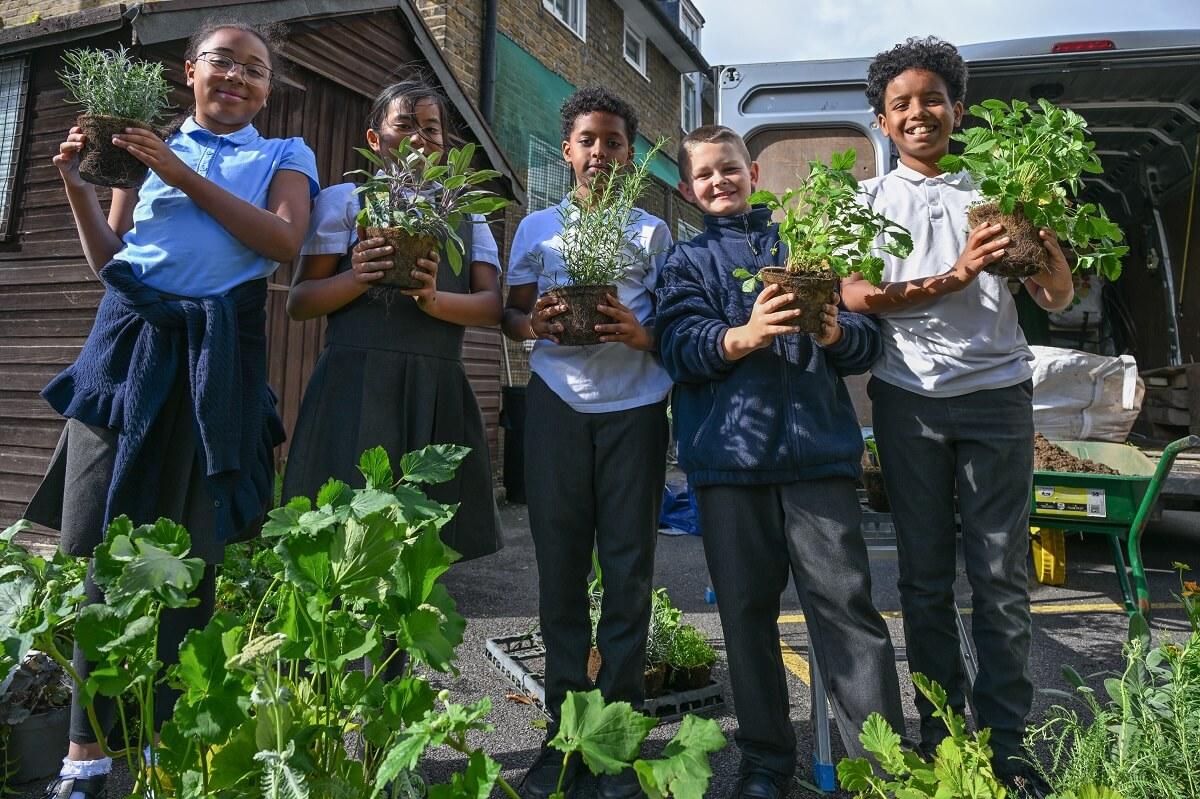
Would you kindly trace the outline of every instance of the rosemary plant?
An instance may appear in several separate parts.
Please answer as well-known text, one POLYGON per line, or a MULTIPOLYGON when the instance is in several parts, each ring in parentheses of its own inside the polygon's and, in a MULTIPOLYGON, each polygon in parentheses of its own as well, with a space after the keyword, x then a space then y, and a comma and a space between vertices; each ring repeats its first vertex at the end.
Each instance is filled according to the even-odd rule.
POLYGON ((68 93, 68 102, 82 105, 88 115, 118 117, 140 121, 152 126, 167 108, 171 86, 164 76, 164 66, 160 63, 133 59, 126 48, 122 46, 115 50, 80 49, 66 52, 63 57, 66 67, 59 75, 68 93))

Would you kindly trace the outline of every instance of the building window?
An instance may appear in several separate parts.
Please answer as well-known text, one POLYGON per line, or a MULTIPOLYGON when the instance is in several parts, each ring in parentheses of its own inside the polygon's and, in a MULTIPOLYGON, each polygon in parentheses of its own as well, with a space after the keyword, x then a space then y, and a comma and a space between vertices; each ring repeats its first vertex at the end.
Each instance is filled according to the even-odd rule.
POLYGON ((703 25, 703 19, 695 8, 686 0, 682 0, 679 4, 679 27, 698 49, 701 44, 701 33, 703 25))
POLYGON ((16 181, 23 133, 26 101, 28 90, 28 59, 23 57, 0 60, 0 239, 10 236, 13 207, 16 193, 16 181))
POLYGON ((701 125, 701 95, 702 73, 686 73, 681 75, 681 126, 684 132, 689 132, 701 125))
POLYGON ((570 166, 564 161, 561 149, 536 137, 530 137, 527 184, 528 209, 530 213, 556 205, 572 190, 573 178, 570 166))
POLYGON ((543 0, 543 6, 548 10, 581 39, 586 40, 586 0, 543 0))
POLYGON ((646 77, 646 38, 640 34, 626 21, 624 27, 624 52, 625 60, 641 74, 646 77))
POLYGON ((701 233, 700 229, 681 218, 677 220, 676 241, 679 242, 689 241, 694 238, 698 237, 701 233))

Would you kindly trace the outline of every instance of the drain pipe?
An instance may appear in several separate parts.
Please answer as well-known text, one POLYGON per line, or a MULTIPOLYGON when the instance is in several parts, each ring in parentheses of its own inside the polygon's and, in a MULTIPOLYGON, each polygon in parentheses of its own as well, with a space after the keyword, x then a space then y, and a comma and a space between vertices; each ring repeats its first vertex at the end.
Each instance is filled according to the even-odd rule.
POLYGON ((484 0, 484 20, 481 45, 480 84, 480 110, 485 121, 490 124, 493 122, 495 95, 497 22, 499 0, 484 0))

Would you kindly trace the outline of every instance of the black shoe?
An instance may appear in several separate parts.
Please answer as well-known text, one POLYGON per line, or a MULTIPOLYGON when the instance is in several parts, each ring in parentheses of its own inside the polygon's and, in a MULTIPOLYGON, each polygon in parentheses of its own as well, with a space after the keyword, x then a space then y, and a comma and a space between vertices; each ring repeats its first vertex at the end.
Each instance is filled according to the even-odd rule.
POLYGON ((89 799, 107 799, 107 775, 100 775, 86 778, 78 777, 59 777, 47 787, 44 799, 70 799, 73 793, 79 792, 89 799))
POLYGON ((994 770, 999 781, 1007 790, 1009 795, 1015 799, 1045 799, 1053 794, 1053 790, 1040 775, 1030 765, 1017 761, 1009 761, 1002 763, 993 763, 994 770))
POLYGON ((735 787, 730 799, 781 799, 785 794, 785 781, 778 775, 772 772, 764 770, 752 770, 741 774, 735 787))
POLYGON ((639 799, 645 796, 636 773, 633 769, 627 769, 616 775, 600 775, 597 779, 597 792, 600 799, 639 799))
MULTIPOLYGON (((559 779, 562 770, 563 752, 548 746, 543 746, 542 750, 523 778, 519 791, 523 799, 546 799, 558 789, 559 779)), ((572 796, 578 776, 579 756, 571 758, 562 781, 562 790, 567 799, 572 796)))

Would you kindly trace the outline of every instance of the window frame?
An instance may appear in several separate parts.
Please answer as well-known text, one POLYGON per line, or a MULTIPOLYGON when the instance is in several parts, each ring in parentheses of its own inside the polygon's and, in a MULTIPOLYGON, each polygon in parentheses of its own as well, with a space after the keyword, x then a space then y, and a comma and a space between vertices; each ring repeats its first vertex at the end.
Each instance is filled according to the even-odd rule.
MULTIPOLYGON (((17 92, 14 134, 11 143, 11 169, 8 186, 0 185, 0 241, 11 241, 15 236, 16 205, 23 172, 25 143, 28 123, 29 97, 31 90, 31 55, 26 53, 0 59, 0 66, 12 62, 19 62, 18 67, 20 84, 17 92)), ((3 143, 0 143, 0 158, 4 157, 3 143)))
POLYGON ((684 133, 688 133, 703 124, 702 97, 702 73, 680 73, 680 126, 684 133), (690 93, 694 106, 694 124, 688 126, 687 111, 687 105, 685 99, 690 93))
POLYGON ((646 63, 647 57, 648 37, 638 32, 629 20, 625 17, 622 45, 622 51, 625 62, 631 66, 643 77, 649 80, 646 63), (628 42, 631 37, 638 43, 640 59, 636 61, 628 55, 628 42))
POLYGON ((573 11, 576 18, 574 26, 569 18, 571 14, 570 10, 565 17, 559 10, 554 0, 542 0, 543 7, 556 19, 582 41, 586 42, 587 0, 564 0, 565 4, 573 11))
POLYGON ((698 11, 686 0, 680 0, 679 5, 679 27, 684 32, 697 48, 701 48, 701 42, 703 30, 703 23, 698 11), (695 30, 695 37, 689 35, 685 22, 689 26, 695 30))

